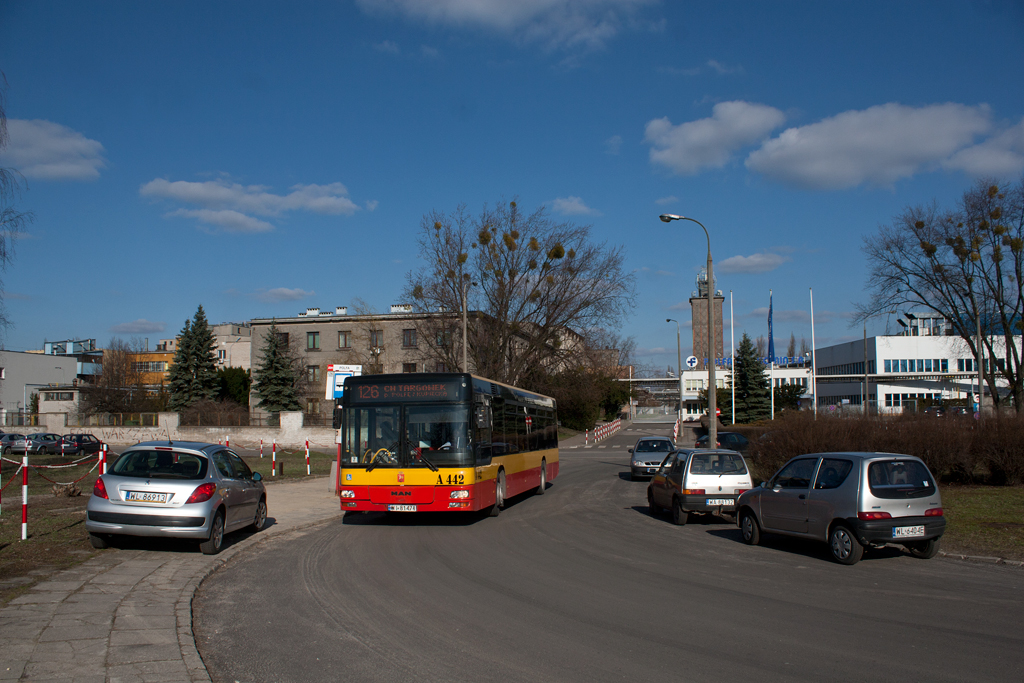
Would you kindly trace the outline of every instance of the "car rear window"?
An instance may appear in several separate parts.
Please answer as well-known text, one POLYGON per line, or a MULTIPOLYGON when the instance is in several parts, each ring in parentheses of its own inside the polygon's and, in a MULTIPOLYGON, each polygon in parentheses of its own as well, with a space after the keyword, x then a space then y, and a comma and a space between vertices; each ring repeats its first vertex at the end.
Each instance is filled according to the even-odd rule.
POLYGON ((177 479, 206 479, 208 460, 195 454, 158 450, 134 450, 123 453, 116 461, 111 469, 111 474, 127 477, 177 479))
POLYGON ((923 464, 915 460, 902 460, 875 461, 870 464, 868 470, 870 492, 876 497, 884 499, 902 499, 926 497, 934 494, 936 490, 934 481, 930 473, 923 464))
POLYGON ((640 452, 667 452, 673 450, 672 445, 668 440, 653 440, 651 441, 641 441, 636 447, 635 451, 640 452))
POLYGON ((745 464, 741 456, 729 453, 694 453, 691 459, 690 474, 743 474, 747 472, 745 464))

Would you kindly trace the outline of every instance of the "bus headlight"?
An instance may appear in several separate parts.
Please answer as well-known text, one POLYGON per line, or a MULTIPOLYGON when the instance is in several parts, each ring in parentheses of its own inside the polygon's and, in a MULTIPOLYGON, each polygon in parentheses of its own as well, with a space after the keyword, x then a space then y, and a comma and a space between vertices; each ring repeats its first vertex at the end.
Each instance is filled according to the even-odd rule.
POLYGON ((355 492, 352 490, 341 490, 341 494, 340 494, 342 498, 355 498, 355 492))
POLYGON ((456 490, 450 492, 450 499, 464 499, 469 497, 469 491, 465 490, 456 490))

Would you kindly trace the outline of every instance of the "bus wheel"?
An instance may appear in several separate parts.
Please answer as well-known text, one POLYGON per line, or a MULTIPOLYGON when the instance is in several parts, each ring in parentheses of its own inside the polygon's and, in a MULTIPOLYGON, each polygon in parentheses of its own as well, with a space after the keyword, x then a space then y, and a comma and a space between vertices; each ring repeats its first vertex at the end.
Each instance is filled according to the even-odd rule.
POLYGON ((540 483, 538 487, 535 491, 535 495, 542 495, 545 493, 547 481, 546 470, 547 466, 546 463, 546 459, 542 459, 540 475, 540 483))
POLYGON ((503 470, 498 473, 496 481, 496 499, 494 504, 489 511, 489 516, 494 517, 498 516, 504 505, 506 489, 505 484, 505 475, 503 470))

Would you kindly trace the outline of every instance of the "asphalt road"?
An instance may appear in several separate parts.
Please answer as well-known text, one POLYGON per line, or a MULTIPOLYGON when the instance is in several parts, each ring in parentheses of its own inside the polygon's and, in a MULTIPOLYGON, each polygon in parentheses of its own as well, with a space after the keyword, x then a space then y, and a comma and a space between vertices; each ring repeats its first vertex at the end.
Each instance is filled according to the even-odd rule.
POLYGON ((645 482, 629 482, 626 449, 641 434, 667 432, 661 425, 612 437, 602 448, 563 450, 561 473, 544 495, 516 499, 499 517, 412 516, 393 521, 380 514, 354 514, 301 535, 267 543, 230 562, 202 585, 193 602, 195 641, 214 682, 326 681, 583 681, 1018 681, 1024 679, 1024 573, 1020 569, 937 559, 920 560, 894 549, 870 553, 853 568, 832 563, 824 545, 771 537, 761 547, 744 546, 735 525, 718 520, 678 527, 648 514, 645 482))

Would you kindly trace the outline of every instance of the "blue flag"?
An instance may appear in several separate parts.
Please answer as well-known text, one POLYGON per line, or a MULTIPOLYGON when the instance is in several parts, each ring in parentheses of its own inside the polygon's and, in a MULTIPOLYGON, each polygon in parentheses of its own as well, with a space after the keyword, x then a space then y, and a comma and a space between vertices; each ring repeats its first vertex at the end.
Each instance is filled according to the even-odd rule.
POLYGON ((770 290, 770 302, 768 316, 768 354, 770 363, 774 363, 775 352, 774 349, 773 326, 772 315, 773 315, 772 290, 770 290))

